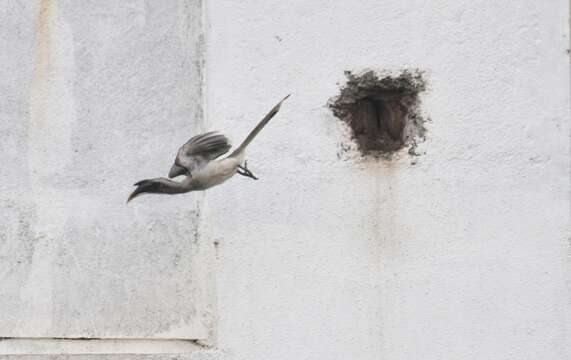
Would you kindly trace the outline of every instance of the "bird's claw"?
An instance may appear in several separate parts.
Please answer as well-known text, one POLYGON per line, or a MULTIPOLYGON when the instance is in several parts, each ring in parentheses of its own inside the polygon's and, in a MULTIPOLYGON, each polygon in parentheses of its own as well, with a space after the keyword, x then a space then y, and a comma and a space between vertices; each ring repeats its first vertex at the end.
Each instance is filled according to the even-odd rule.
POLYGON ((238 165, 238 169, 237 173, 243 176, 253 178, 251 179, 258 180, 258 179, 247 167, 247 161, 245 161, 244 166, 238 165))

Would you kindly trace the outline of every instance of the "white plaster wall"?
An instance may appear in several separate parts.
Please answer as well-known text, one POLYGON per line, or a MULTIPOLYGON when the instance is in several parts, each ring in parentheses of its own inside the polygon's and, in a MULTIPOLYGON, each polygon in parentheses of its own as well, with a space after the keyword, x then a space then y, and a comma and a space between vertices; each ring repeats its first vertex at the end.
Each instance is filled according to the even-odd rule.
MULTIPOLYGON (((113 209, 110 226, 135 226, 159 214, 184 214, 196 210, 196 199, 202 199, 200 234, 216 243, 217 313, 215 347, 201 350, 185 341, 146 339, 89 341, 81 340, 21 339, 15 342, 0 341, 0 353, 35 354, 14 359, 125 359, 116 353, 148 353, 156 355, 129 355, 134 359, 519 359, 571 359, 570 267, 569 263, 570 193, 568 9, 567 1, 438 1, 402 0, 326 1, 209 1, 206 5, 206 125, 190 120, 200 116, 198 78, 188 72, 190 21, 194 13, 181 1, 72 2, 58 1, 66 27, 57 22, 58 41, 75 41, 75 57, 59 52, 59 75, 43 83, 61 92, 39 99, 67 116, 47 118, 62 124, 67 133, 51 132, 52 136, 77 142, 42 143, 42 132, 32 132, 32 150, 27 151, 27 122, 34 111, 26 85, 33 77, 36 3, 11 0, 1 9, 0 58, 0 122, 2 134, 2 216, 10 249, 27 249, 24 239, 12 236, 18 229, 17 199, 31 200, 26 157, 40 160, 44 149, 68 150, 73 144, 89 154, 86 141, 99 129, 94 121, 125 121, 114 134, 98 134, 98 164, 122 186, 99 200, 95 190, 105 189, 93 167, 80 166, 79 175, 95 174, 93 183, 73 183, 81 197, 113 209), (405 152, 391 161, 361 160, 353 153, 337 156, 348 135, 324 104, 337 93, 345 70, 410 68, 427 70, 430 90, 422 96, 422 110, 431 120, 427 141, 420 145, 421 156, 412 161, 405 152), (238 143, 275 102, 291 91, 293 95, 249 149, 249 166, 262 180, 237 178, 204 194, 142 200, 125 209, 122 203, 133 177, 153 175, 170 163, 172 147, 164 147, 173 137, 170 126, 154 127, 156 119, 171 119, 177 127, 220 129, 238 143), (123 131, 128 132, 134 122, 149 147, 140 165, 135 139, 129 140, 130 155, 123 155, 123 131), (99 6, 117 9, 94 25, 80 15, 99 6), (90 125, 75 127, 77 119, 91 119, 90 125), (109 354, 48 356, 44 353, 109 354)), ((124 243, 115 242, 111 231, 105 241, 107 252, 116 261, 131 249, 147 249, 130 260, 142 262, 164 252, 159 240, 151 247, 140 247, 135 233, 124 243)), ((194 224, 180 220, 164 223, 175 232, 195 231, 194 224)), ((134 313, 129 328, 112 327, 115 337, 133 333, 134 313)), ((76 283, 86 287, 95 278, 76 271, 76 283)), ((86 244, 66 235, 66 244, 79 251, 86 244)), ((47 269, 61 265, 39 257, 37 263, 47 269)), ((60 191, 53 196, 78 216, 60 191)), ((42 165, 39 178, 62 165, 42 165)), ((2 257, 3 275, 20 267, 5 267, 11 256, 2 257)), ((88 269, 97 273, 97 261, 111 258, 97 255, 88 269)), ((187 138, 186 133, 177 133, 174 147, 187 138)), ((51 183, 38 181, 40 188, 53 189, 51 183)), ((164 236, 177 243, 183 235, 164 236)), ((34 284, 41 286, 41 266, 34 284)), ((19 304, 3 296, 2 304, 19 304)), ((123 270, 118 260, 110 271, 123 270)), ((151 273, 142 264, 138 275, 151 273)), ((21 330, 10 317, 11 330, 21 330)), ((170 319, 151 319, 163 325, 170 319)), ((56 49, 72 50, 68 43, 56 49)), ((93 208, 85 201, 84 212, 93 208)))
MULTIPOLYGON (((203 55, 201 1, 173 0, 151 3, 135 0, 118 2, 113 0, 77 2, 64 0, 9 1, 0 5, 0 130, 1 134, 0 213, 0 336, 11 341, 0 341, 0 354, 13 351, 12 343, 34 339, 66 338, 205 339, 211 334, 213 315, 210 272, 207 256, 212 245, 201 241, 199 234, 200 205, 197 196, 185 197, 183 205, 171 196, 135 202, 126 207, 125 201, 135 181, 165 175, 179 146, 195 131, 203 127, 202 67, 203 55)), ((41 340, 27 351, 44 348, 41 340)))
POLYGON ((207 3, 207 117, 210 127, 227 131, 237 142, 282 95, 294 92, 281 111, 250 148, 248 165, 262 179, 256 182, 240 177, 207 193, 208 215, 218 247, 218 345, 228 359, 567 359, 571 357, 569 238, 570 195, 568 1, 403 1, 399 0, 331 1, 218 1, 207 3), (427 139, 414 166, 406 153, 391 161, 337 159, 340 143, 346 140, 342 127, 324 105, 337 91, 345 70, 410 68, 427 70, 430 90, 422 97, 423 112, 432 119, 427 139))

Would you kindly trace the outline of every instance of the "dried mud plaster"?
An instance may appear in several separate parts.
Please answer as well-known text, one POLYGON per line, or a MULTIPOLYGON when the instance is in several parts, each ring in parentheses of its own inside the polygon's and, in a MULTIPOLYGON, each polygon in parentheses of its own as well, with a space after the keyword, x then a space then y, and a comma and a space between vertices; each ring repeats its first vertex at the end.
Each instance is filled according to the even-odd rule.
MULTIPOLYGON (((342 86, 339 95, 330 99, 328 105, 334 115, 345 123, 350 130, 350 135, 357 150, 363 155, 390 158, 395 153, 403 149, 408 149, 408 153, 413 156, 417 156, 416 147, 418 142, 424 141, 426 132, 425 123, 427 119, 421 115, 419 94, 426 90, 426 83, 423 72, 419 70, 405 70, 397 73, 366 71, 356 75, 349 71, 345 72, 348 81, 342 86)), ((344 145, 343 152, 349 151, 352 146, 344 145)))

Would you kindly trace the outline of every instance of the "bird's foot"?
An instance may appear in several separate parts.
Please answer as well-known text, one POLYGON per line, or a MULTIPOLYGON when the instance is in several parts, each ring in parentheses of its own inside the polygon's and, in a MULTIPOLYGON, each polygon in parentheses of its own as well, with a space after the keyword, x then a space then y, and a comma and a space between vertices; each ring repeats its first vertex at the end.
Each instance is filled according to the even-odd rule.
POLYGON ((258 180, 258 179, 247 167, 247 161, 245 161, 244 166, 238 165, 238 168, 237 173, 243 176, 253 178, 251 179, 258 180))

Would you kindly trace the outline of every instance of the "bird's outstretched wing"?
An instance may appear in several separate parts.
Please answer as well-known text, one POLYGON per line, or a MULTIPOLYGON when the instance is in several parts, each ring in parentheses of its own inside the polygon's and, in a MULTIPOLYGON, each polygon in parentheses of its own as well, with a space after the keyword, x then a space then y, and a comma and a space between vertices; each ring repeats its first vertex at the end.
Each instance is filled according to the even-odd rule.
POLYGON ((184 144, 178 151, 175 161, 170 170, 168 176, 171 178, 185 174, 189 175, 195 170, 203 166, 209 162, 228 152, 231 147, 227 138, 222 134, 215 132, 207 132, 193 137, 184 144))

